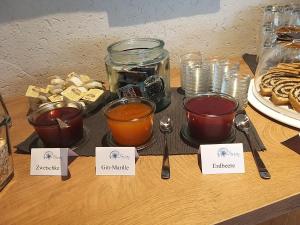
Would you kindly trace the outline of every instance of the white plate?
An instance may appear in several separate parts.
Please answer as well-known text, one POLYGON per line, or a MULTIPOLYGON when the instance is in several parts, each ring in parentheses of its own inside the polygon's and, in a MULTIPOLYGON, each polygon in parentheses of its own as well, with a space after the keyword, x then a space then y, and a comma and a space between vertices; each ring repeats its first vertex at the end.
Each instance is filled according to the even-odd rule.
POLYGON ((298 128, 300 129, 300 113, 299 115, 299 119, 294 118, 288 115, 292 114, 291 113, 290 110, 283 106, 276 106, 274 105, 270 107, 270 103, 269 102, 268 106, 263 102, 266 101, 271 101, 264 99, 264 101, 261 101, 257 98, 257 94, 256 90, 254 86, 254 80, 252 79, 250 83, 250 85, 248 95, 248 99, 249 103, 253 106, 259 111, 267 116, 268 116, 278 121, 293 127, 298 128))

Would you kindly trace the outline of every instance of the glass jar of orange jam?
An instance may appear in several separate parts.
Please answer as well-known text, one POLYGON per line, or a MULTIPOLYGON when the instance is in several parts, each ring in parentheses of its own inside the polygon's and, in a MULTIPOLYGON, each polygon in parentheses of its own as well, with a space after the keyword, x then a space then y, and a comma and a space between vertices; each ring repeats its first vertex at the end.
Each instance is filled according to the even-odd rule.
POLYGON ((124 146, 139 146, 144 144, 151 138, 153 129, 153 120, 155 109, 155 104, 147 99, 136 97, 138 98, 124 98, 116 100, 108 104, 104 109, 104 114, 107 119, 107 123, 110 130, 113 138, 115 142, 119 145, 124 146))

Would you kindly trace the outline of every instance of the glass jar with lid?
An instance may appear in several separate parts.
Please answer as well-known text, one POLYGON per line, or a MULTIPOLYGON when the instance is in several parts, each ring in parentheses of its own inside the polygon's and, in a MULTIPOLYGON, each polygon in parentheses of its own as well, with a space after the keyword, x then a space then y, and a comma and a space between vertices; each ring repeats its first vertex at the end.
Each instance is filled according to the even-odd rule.
POLYGON ((139 96, 144 97, 152 101, 156 104, 156 111, 160 111, 168 106, 171 102, 170 81, 170 76, 169 53, 164 47, 164 43, 162 40, 150 38, 136 38, 132 39, 124 40, 112 44, 107 48, 108 54, 105 59, 106 70, 108 77, 110 91, 114 97, 134 97, 139 96))
POLYGON ((11 119, 6 108, 1 95, 0 93, 0 191, 6 186, 13 177, 14 175, 13 162, 12 157, 11 146, 9 136, 9 128, 11 125, 11 119))

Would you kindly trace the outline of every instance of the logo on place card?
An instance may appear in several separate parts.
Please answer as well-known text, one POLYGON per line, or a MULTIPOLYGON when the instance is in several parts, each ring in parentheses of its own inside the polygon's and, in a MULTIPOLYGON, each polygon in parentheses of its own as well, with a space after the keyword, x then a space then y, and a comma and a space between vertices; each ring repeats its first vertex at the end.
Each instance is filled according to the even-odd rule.
POLYGON ((47 151, 47 153, 46 151, 43 157, 44 159, 49 160, 53 160, 51 159, 56 160, 54 159, 58 160, 61 160, 61 158, 62 157, 58 156, 51 151, 47 151))
POLYGON ((110 156, 109 154, 110 159, 122 159, 129 160, 130 158, 130 156, 129 155, 125 155, 116 150, 113 150, 110 154, 110 156))
POLYGON ((228 157, 240 157, 240 154, 237 152, 233 152, 229 150, 229 149, 225 147, 221 147, 218 151, 217 153, 218 157, 225 157, 223 158, 228 157))

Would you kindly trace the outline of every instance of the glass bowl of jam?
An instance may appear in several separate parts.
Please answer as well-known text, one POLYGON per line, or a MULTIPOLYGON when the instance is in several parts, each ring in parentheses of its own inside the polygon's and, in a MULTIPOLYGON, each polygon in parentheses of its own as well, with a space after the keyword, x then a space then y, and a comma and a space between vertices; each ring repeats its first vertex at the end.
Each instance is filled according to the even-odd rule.
POLYGON ((188 130, 191 137, 195 139, 210 143, 215 142, 215 143, 222 142, 230 136, 233 129, 233 124, 234 118, 238 108, 238 102, 232 96, 224 94, 218 93, 209 93, 205 94, 201 94, 195 97, 187 98, 184 99, 184 108, 186 113, 187 123, 188 130))
POLYGON ((107 124, 112 136, 113 140, 117 145, 124 146, 134 146, 136 147, 141 146, 148 142, 151 139, 153 131, 153 123, 154 113, 156 108, 153 102, 144 98, 136 97, 132 98, 124 98, 116 100, 112 102, 105 106, 103 110, 105 116, 107 120, 107 124))
POLYGON ((83 137, 83 108, 81 104, 76 102, 57 102, 55 103, 46 103, 41 105, 38 109, 31 111, 28 117, 29 123, 33 126, 39 137, 42 141, 46 147, 71 147, 78 143, 83 137))

